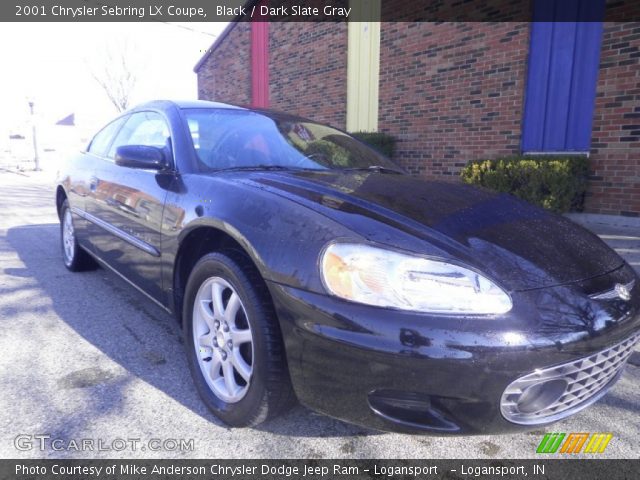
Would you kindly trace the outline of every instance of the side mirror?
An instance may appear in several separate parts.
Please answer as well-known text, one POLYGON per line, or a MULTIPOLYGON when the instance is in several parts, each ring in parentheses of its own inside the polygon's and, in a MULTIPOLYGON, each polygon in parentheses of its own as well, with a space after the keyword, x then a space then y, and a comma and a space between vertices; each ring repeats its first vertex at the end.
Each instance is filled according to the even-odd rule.
POLYGON ((125 145, 116 148, 115 161, 116 165, 132 168, 162 170, 168 166, 168 160, 164 149, 158 147, 142 145, 125 145))

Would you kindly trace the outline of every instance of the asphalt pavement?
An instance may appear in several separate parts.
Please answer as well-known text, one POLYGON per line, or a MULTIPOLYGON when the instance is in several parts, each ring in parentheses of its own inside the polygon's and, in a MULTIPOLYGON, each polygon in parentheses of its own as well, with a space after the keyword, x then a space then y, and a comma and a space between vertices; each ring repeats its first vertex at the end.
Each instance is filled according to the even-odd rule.
MULTIPOLYGON (((434 437, 383 433, 352 426, 298 406, 289 413, 256 429, 230 429, 220 424, 201 404, 188 372, 180 331, 175 320, 111 273, 102 269, 74 275, 63 268, 51 173, 13 173, 0 171, 0 392, 0 458, 486 458, 536 458, 535 451, 545 432, 612 432, 613 438, 601 458, 638 458, 640 451, 640 353, 636 350, 622 379, 600 402, 571 418, 545 429, 514 435, 463 437, 434 437)), ((590 226, 640 270, 640 229, 630 226, 615 226, 595 222, 590 226)))

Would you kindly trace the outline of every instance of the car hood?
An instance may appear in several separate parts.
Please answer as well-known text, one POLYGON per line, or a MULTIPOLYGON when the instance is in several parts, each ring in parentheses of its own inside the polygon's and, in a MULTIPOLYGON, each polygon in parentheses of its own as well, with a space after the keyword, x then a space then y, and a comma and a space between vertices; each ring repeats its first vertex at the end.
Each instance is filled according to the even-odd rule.
MULTIPOLYGON (((477 268, 510 290, 526 290, 569 283, 587 279, 615 270, 623 265, 623 260, 595 235, 561 216, 546 211, 506 194, 499 194, 463 184, 428 181, 406 175, 387 174, 375 172, 305 172, 255 172, 249 178, 250 183, 262 185, 279 194, 317 204, 317 209, 330 217, 332 210, 364 217, 404 231, 427 241, 451 257, 477 268)), ((362 222, 352 221, 347 227, 366 237, 366 232, 358 231, 362 222)), ((345 215, 333 218, 344 223, 345 215)))

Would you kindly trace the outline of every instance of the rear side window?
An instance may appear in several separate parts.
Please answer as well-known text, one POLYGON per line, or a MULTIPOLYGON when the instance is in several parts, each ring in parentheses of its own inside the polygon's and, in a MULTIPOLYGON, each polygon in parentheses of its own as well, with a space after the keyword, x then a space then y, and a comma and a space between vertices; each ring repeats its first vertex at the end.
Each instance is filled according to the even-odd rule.
POLYGON ((162 148, 168 145, 168 141, 170 137, 169 129, 167 123, 161 115, 155 112, 141 112, 132 114, 117 135, 109 150, 108 157, 114 159, 117 148, 124 145, 141 145, 158 147, 162 148))
POLYGON ((120 117, 107 125, 95 135, 88 147, 87 151, 98 156, 104 156, 109 145, 122 124, 125 121, 126 117, 120 117))

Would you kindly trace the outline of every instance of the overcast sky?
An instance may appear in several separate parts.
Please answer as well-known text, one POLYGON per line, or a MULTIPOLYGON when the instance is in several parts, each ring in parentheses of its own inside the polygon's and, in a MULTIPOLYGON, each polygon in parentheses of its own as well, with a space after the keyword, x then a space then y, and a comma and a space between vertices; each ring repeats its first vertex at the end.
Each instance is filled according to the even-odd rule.
POLYGON ((34 100, 39 123, 43 129, 69 114, 75 113, 77 126, 82 129, 94 129, 118 113, 91 74, 90 69, 97 70, 106 63, 106 50, 119 51, 125 44, 128 57, 139 67, 135 73, 139 79, 132 96, 132 104, 158 98, 181 99, 197 99, 196 76, 192 68, 207 49, 227 24, 221 23, 85 23, 4 23, 0 29, 0 63, 3 74, 0 78, 0 136, 28 123, 28 99, 34 100))

